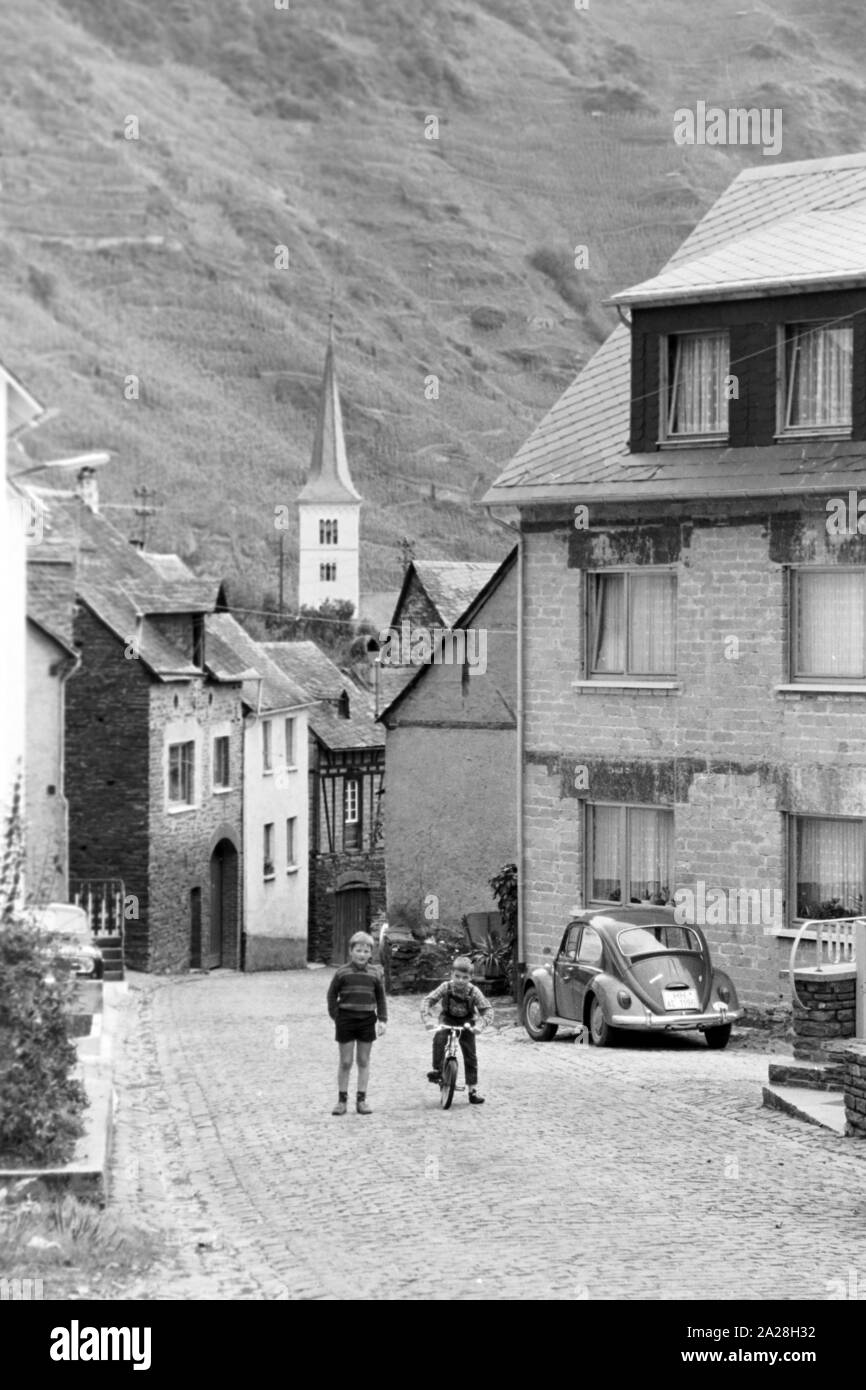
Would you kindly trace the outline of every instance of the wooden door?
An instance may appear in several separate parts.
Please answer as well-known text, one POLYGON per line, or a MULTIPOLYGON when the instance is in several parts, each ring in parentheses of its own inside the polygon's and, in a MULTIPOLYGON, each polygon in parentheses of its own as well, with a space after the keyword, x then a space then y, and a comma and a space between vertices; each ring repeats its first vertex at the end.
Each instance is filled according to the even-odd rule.
POLYGON ((348 959, 348 943, 352 935, 359 930, 368 931, 370 919, 369 888, 364 885, 354 885, 338 891, 335 896, 335 917, 332 950, 332 964, 340 965, 348 959))
POLYGON ((202 956, 201 923, 202 919, 201 906, 201 888, 197 886, 191 889, 189 897, 190 923, 190 965, 195 968, 201 966, 202 956))
POLYGON ((202 968, 209 970, 219 967, 222 962, 223 875, 223 859, 218 846, 212 854, 210 864, 210 907, 207 938, 202 944, 202 968))

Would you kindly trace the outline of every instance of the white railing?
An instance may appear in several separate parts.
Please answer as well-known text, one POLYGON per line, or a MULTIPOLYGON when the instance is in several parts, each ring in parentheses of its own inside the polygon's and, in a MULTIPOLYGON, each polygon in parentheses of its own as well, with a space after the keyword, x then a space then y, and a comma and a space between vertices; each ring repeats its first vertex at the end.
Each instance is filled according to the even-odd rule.
POLYGON ((86 879, 71 881, 70 886, 72 903, 85 911, 93 936, 116 936, 122 939, 124 916, 124 882, 119 879, 86 879))
POLYGON ((827 969, 846 967, 856 969, 856 1038, 866 1038, 866 916, 830 919, 808 919, 802 923, 792 944, 789 967, 792 990, 795 999, 804 1009, 809 1006, 798 994, 795 972, 797 953, 804 941, 814 939, 815 953, 814 964, 804 967, 819 973, 827 969))

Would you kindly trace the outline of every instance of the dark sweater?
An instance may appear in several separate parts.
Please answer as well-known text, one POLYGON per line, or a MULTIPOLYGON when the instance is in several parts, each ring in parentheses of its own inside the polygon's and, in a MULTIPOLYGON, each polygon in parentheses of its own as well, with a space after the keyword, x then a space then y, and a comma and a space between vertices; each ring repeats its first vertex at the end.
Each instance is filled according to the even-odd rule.
POLYGON ((328 1013, 335 1019, 338 1010, 357 1014, 374 1013, 382 1023, 387 1022, 387 1004, 381 972, 378 967, 368 964, 360 966, 350 962, 337 969, 330 983, 327 996, 328 1013))

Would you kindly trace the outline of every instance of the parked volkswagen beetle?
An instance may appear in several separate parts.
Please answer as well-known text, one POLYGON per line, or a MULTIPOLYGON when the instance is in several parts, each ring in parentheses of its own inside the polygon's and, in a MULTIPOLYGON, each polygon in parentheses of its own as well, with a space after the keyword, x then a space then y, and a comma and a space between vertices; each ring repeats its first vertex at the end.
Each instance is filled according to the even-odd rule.
POLYGON ((699 926, 678 924, 672 907, 592 909, 576 913, 565 930, 554 959, 531 972, 524 984, 522 999, 524 1026, 533 1041, 551 1040, 560 1026, 576 1029, 586 1026, 591 1043, 605 1047, 619 1030, 651 1032, 696 1029, 703 1032, 710 1049, 723 1049, 729 1041, 732 1024, 741 1016, 736 991, 730 978, 712 965, 708 944, 699 926))

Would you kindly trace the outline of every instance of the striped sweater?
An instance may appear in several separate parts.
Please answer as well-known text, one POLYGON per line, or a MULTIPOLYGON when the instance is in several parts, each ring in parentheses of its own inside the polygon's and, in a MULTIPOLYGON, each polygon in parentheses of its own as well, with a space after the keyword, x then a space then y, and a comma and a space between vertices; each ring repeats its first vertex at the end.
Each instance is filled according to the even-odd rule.
POLYGON ((348 962, 337 969, 330 983, 327 996, 328 1011, 332 1019, 336 1018, 338 1010, 355 1014, 375 1013, 381 1023, 387 1022, 387 1005, 382 976, 379 967, 369 964, 361 966, 348 962))

